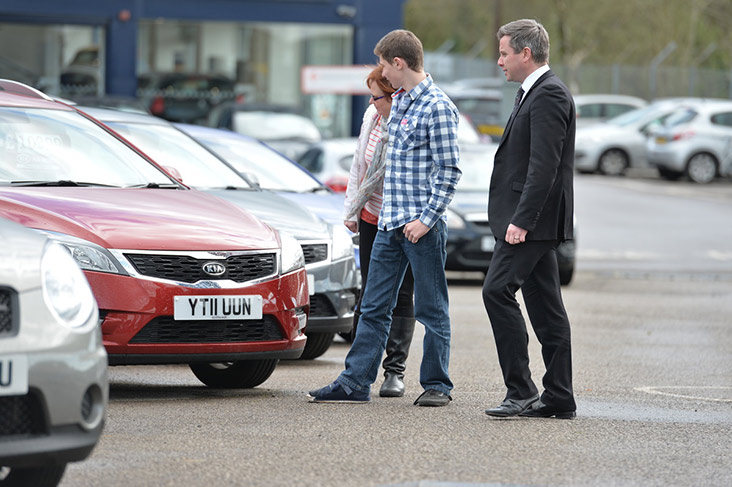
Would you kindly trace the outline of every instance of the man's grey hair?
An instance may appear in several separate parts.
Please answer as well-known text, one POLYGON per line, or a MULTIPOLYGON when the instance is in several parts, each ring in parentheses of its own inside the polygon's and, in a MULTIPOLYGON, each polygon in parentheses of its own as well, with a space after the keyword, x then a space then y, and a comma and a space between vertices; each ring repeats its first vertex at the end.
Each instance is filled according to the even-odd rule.
POLYGON ((532 19, 521 19, 505 24, 498 30, 497 37, 499 40, 505 36, 510 36, 509 44, 516 54, 524 48, 528 47, 531 51, 534 62, 541 65, 547 63, 549 59, 549 53, 550 47, 549 36, 542 24, 532 19))

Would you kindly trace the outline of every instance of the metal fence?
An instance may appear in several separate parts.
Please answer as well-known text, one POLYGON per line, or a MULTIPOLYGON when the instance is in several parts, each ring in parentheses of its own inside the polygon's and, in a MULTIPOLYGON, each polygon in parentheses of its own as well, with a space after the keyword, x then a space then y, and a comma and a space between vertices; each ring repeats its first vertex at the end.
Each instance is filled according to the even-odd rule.
MULTIPOLYGON (((732 99, 732 70, 720 70, 696 68, 666 67, 614 65, 582 65, 573 69, 565 65, 551 64, 552 70, 563 79, 575 94, 586 93, 607 93, 633 95, 649 100, 657 98, 688 96, 732 99)), ((430 52, 425 54, 425 69, 440 83, 446 83, 468 78, 497 77, 502 75, 495 61, 452 54, 430 52)))

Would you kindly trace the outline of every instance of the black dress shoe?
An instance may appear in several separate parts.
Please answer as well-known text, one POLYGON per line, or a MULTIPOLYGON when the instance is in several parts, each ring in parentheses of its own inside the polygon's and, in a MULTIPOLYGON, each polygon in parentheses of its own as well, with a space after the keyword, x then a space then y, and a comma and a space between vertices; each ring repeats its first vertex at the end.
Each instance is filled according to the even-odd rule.
POLYGON ((576 417, 576 411, 562 409, 552 406, 546 405, 540 401, 537 401, 532 407, 518 414, 522 417, 545 418, 555 417, 559 419, 572 419, 576 417))
POLYGON ((438 391, 433 389, 429 389, 425 391, 415 400, 414 405, 425 407, 436 407, 447 406, 452 399, 451 396, 438 391))
POLYGON ((380 397, 403 397, 405 390, 405 386, 403 380, 397 373, 387 372, 383 383, 379 392, 380 397))
POLYGON ((485 413, 490 416, 503 417, 509 417, 518 415, 526 410, 539 400, 539 394, 530 398, 521 400, 522 399, 505 399, 498 407, 485 410, 485 413))

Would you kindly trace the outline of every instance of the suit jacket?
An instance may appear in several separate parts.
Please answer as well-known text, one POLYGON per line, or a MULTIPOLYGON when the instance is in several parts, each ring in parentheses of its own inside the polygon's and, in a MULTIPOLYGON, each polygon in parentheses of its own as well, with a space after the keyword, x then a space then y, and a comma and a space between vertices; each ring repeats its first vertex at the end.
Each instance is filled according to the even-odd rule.
POLYGON ((488 210, 490 227, 497 239, 504 239, 509 222, 528 231, 527 240, 567 240, 573 237, 573 168, 576 118, 573 98, 564 83, 550 70, 542 75, 529 90, 518 109, 509 120, 496 152, 490 189, 488 210))

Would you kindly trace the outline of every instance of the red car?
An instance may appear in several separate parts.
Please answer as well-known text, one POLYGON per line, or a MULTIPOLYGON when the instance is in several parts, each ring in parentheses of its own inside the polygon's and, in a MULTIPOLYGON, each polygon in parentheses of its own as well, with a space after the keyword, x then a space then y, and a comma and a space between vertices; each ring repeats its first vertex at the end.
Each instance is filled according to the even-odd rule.
POLYGON ((46 233, 66 248, 83 269, 98 302, 103 339, 112 365, 188 363, 201 382, 214 387, 254 387, 268 379, 280 359, 299 358, 306 341, 304 331, 308 310, 308 286, 301 248, 291 235, 280 234, 241 209, 205 193, 193 190, 174 180, 130 144, 89 117, 26 86, 11 81, 0 81, 0 216, 46 233))

